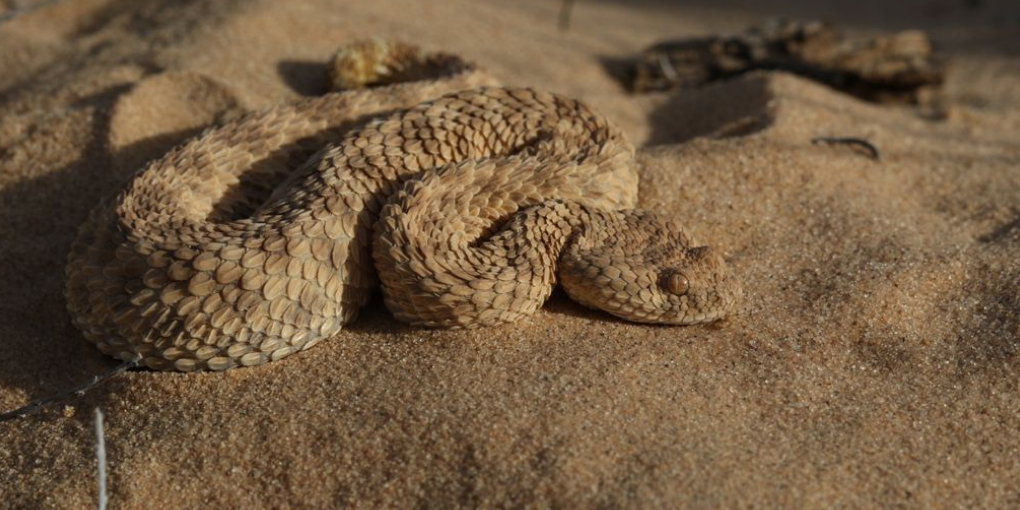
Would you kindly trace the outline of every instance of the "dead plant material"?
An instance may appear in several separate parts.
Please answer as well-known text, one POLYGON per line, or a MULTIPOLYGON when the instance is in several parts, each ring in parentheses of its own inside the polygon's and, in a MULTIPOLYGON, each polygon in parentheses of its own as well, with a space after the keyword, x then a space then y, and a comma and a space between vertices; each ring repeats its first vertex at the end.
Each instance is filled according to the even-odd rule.
POLYGON ((832 25, 819 21, 797 21, 777 19, 750 28, 736 35, 695 38, 660 43, 644 51, 634 64, 631 87, 636 92, 643 92, 692 87, 735 76, 753 70, 782 70, 807 77, 867 100, 882 103, 903 103, 929 106, 939 98, 936 92, 944 81, 945 63, 935 55, 927 35, 920 31, 905 31, 890 35, 857 40, 848 40, 832 25))

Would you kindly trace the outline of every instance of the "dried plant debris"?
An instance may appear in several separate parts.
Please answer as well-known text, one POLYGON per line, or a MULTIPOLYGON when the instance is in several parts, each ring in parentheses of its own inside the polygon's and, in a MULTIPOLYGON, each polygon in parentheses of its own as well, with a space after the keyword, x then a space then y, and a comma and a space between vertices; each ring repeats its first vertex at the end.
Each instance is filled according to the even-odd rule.
POLYGON ((876 160, 880 160, 880 154, 877 148, 869 141, 865 139, 853 137, 816 137, 811 140, 812 144, 842 145, 850 147, 862 153, 871 159, 876 160))
POLYGON ((825 22, 776 19, 750 28, 736 35, 695 38, 660 43, 644 51, 634 65, 631 87, 636 93, 697 86, 758 69, 788 71, 816 80, 864 99, 882 103, 903 103, 929 106, 935 104, 944 76, 944 62, 934 55, 928 36, 921 31, 905 31, 890 35, 858 40, 848 40, 833 26, 825 22))

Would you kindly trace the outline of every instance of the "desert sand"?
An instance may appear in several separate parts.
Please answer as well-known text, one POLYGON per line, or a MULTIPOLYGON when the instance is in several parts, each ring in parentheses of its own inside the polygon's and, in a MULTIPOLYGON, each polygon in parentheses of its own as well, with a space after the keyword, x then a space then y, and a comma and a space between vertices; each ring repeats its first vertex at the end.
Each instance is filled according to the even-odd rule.
POLYGON ((507 84, 531 86, 583 99, 620 125, 640 151, 642 206, 683 220, 702 241, 719 248, 744 286, 739 312, 716 326, 675 328, 629 324, 578 306, 559 293, 535 317, 514 326, 470 331, 423 330, 396 324, 378 298, 348 330, 306 352, 259 368, 197 374, 132 371, 66 404, 0 426, 0 508, 82 508, 96 505, 93 408, 105 411, 111 508, 547 507, 568 508, 789 507, 1016 507, 1020 502, 1020 8, 1015 2, 912 1, 577 2, 568 32, 557 30, 558 2, 263 1, 71 0, 51 4, 0 25, 0 411, 58 392, 115 365, 80 337, 68 320, 61 291, 65 257, 77 226, 94 205, 147 161, 207 126, 249 110, 325 92, 324 63, 337 44, 368 36, 394 37, 475 60, 507 84), (856 36, 909 28, 925 29, 949 60, 946 120, 928 121, 909 108, 871 105, 790 74, 760 72, 693 91, 632 95, 608 72, 604 61, 630 56, 660 39, 734 31, 772 15, 828 18, 856 36), (882 153, 877 161, 847 147, 811 144, 815 136, 867 137, 882 153))

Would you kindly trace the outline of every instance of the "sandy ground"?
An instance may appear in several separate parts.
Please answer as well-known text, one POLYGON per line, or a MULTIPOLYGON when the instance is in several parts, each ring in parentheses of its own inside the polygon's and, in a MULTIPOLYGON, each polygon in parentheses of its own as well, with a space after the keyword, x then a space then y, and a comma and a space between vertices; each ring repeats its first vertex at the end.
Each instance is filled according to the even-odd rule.
POLYGON ((131 171, 202 128, 242 111, 323 92, 323 63, 337 44, 368 35, 397 37, 475 59, 508 84, 533 86, 584 99, 622 126, 641 151, 643 206, 680 217, 701 237, 722 250, 745 288, 739 314, 715 327, 668 328, 627 324, 556 297, 534 318, 510 327, 464 332, 419 330, 395 324, 378 299, 349 330, 307 352, 263 367, 220 374, 129 373, 66 405, 0 426, 0 506, 10 508, 81 508, 95 505, 95 463, 91 414, 96 405, 106 412, 111 508, 532 507, 597 508, 756 507, 1015 507, 1020 504, 1020 98, 1020 9, 1014 1, 806 1, 634 3, 578 1, 569 33, 556 30, 558 2, 246 1, 146 1, 70 0, 0 24, 0 410, 10 409, 88 378, 112 365, 70 326, 61 295, 63 262, 76 227, 100 197, 116 190, 131 171), (630 55, 658 39, 730 31, 775 14, 830 18, 857 35, 904 28, 925 28, 951 59, 948 120, 928 122, 907 109, 868 105, 788 74, 757 74, 697 91, 631 96, 608 74, 603 61, 630 55), (878 162, 844 147, 811 145, 813 136, 857 136, 869 138, 883 154, 878 162))

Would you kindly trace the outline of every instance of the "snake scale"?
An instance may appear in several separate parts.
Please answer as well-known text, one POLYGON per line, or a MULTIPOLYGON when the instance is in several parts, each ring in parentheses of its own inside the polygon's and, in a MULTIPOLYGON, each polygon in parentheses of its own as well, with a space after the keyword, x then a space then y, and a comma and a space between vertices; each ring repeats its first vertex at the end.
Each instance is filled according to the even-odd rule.
POLYGON ((356 317, 375 288, 382 287, 386 305, 401 322, 432 327, 473 327, 514 321, 538 309, 557 283, 577 302, 637 322, 692 324, 723 318, 740 292, 718 253, 697 244, 678 223, 635 209, 638 179, 633 149, 616 126, 579 101, 524 88, 502 88, 477 67, 449 54, 421 54, 411 46, 377 41, 350 45, 334 59, 334 78, 377 86, 336 92, 250 114, 213 128, 175 148, 134 175, 124 190, 98 204, 80 228, 67 261, 65 295, 73 322, 103 353, 163 370, 222 370, 277 360, 327 339, 356 317))

